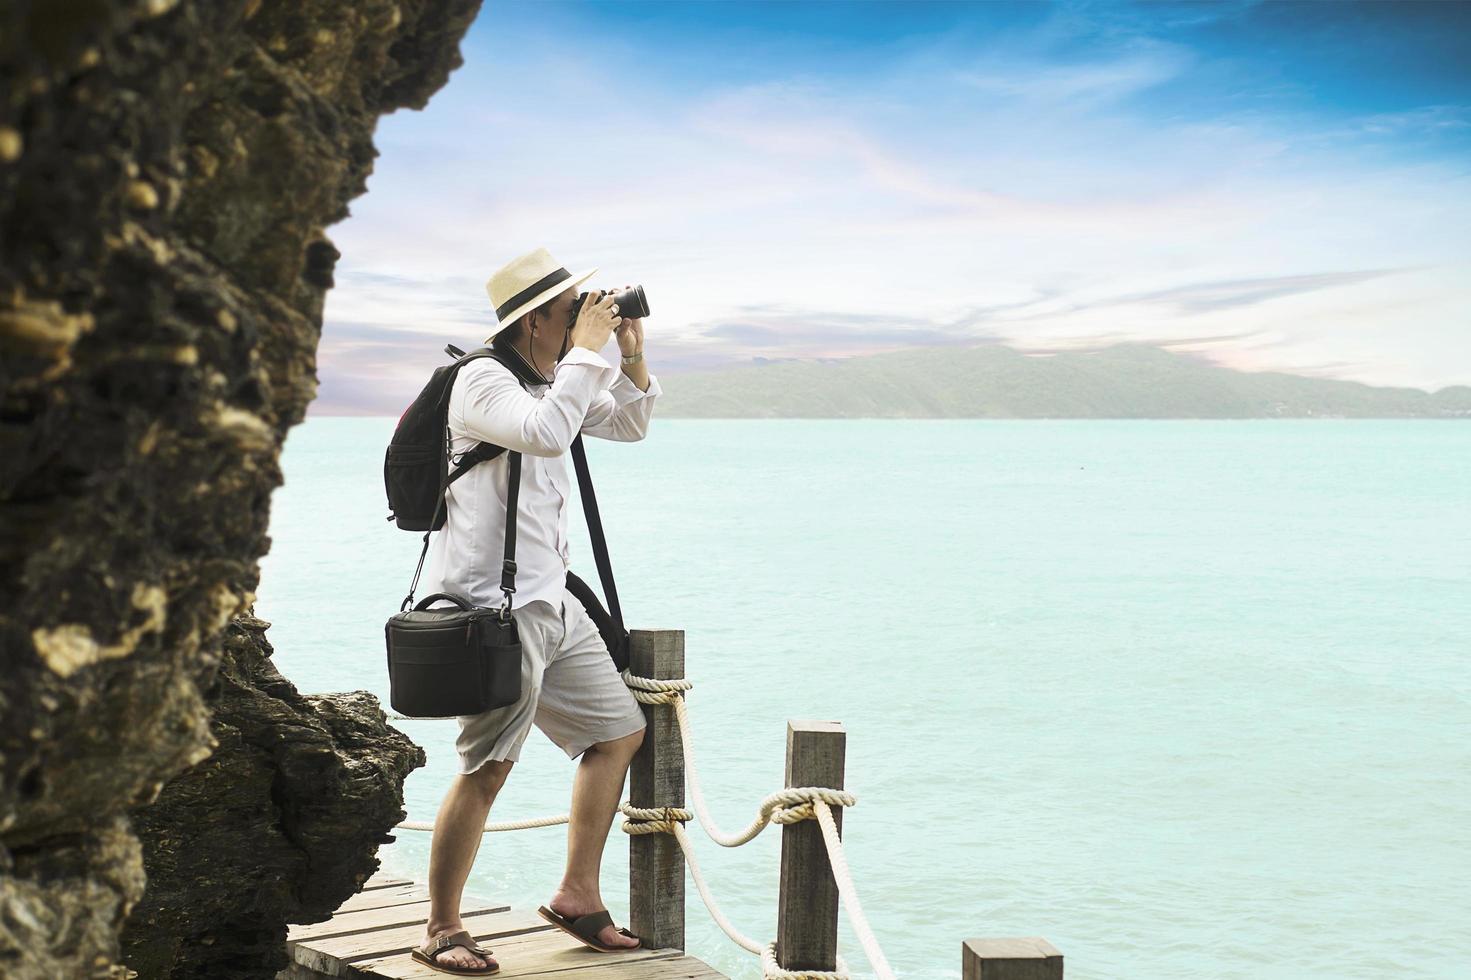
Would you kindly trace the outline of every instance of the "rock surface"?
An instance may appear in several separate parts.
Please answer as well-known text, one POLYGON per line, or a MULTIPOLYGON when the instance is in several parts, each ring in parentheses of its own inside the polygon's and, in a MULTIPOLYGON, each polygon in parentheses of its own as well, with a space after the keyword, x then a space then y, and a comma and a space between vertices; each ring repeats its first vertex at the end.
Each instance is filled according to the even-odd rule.
MULTIPOLYGON (((204 691, 219 679, 223 631, 235 616, 251 612, 282 441, 313 397, 322 306, 338 253, 324 232, 365 188, 377 118, 398 107, 421 107, 459 63, 458 44, 479 0, 12 0, 0 8, 0 975, 15 978, 128 976, 119 947, 125 918, 144 897, 143 852, 127 813, 159 797, 165 784, 230 744, 213 734, 204 691)), ((303 790, 296 764, 351 767, 366 758, 370 782, 407 768, 358 741, 373 722, 351 697, 316 700, 312 725, 262 668, 262 697, 280 702, 261 717, 284 724, 306 759, 250 765, 221 757, 213 772, 248 774, 251 792, 303 790)), ((340 854, 320 889, 306 880, 286 883, 307 915, 331 902, 362 861, 340 854)), ((311 791, 300 799, 251 799, 251 806, 301 809, 296 826, 309 835, 332 823, 311 791)), ((363 813, 358 839, 367 854, 397 817, 380 801, 363 813)), ((242 757, 257 757, 268 730, 239 731, 242 757)), ((238 975, 270 976, 265 964, 244 959, 238 975)), ((164 957, 151 961, 149 977, 175 975, 164 957)), ((294 841, 302 855, 314 853, 315 840, 294 841)), ((281 923, 255 921, 262 937, 281 923)), ((150 946, 138 925, 132 948, 150 946)), ((160 928, 193 928, 172 916, 160 928)), ((181 952, 179 975, 196 975, 181 952)), ((266 940, 242 940, 242 956, 266 940)), ((261 878, 237 888, 244 901, 261 878)))
POLYGON ((125 963, 144 977, 209 977, 218 980, 272 976, 285 967, 286 922, 322 921, 378 869, 375 850, 393 839, 384 832, 403 818, 402 785, 409 772, 425 763, 424 751, 388 725, 376 698, 364 692, 304 697, 273 668, 266 622, 245 615, 227 627, 222 667, 205 695, 218 745, 212 756, 169 782, 156 801, 135 811, 132 824, 143 845, 148 888, 128 919, 123 935, 125 963))

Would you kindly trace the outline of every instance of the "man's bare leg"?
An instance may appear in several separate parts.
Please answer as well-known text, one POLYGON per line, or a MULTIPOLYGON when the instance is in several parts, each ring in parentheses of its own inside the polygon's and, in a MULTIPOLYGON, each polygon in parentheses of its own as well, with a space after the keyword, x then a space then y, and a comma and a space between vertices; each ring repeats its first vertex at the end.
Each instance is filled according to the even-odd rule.
MULTIPOLYGON (((430 912, 425 940, 464 929, 459 910, 465 884, 484 834, 483 829, 491 807, 513 764, 509 761, 490 760, 472 774, 457 774, 438 811, 432 838, 429 872, 430 912)), ((436 958, 440 962, 466 968, 484 967, 486 960, 457 945, 445 951, 436 958)))
MULTIPOLYGON (((548 905, 555 913, 573 918, 606 908, 599 887, 601 859, 613 817, 617 810, 629 766, 643 739, 644 728, 628 736, 594 744, 582 754, 574 780, 568 835, 568 861, 563 881, 548 905)), ((640 941, 620 934, 614 924, 599 931, 597 941, 610 946, 637 947, 640 941)))

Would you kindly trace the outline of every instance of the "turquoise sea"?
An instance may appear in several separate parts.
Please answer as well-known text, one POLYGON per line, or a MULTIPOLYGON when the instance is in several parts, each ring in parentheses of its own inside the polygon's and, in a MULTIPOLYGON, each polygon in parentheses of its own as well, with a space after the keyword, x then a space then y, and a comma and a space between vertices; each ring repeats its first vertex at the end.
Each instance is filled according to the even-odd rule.
MULTIPOLYGON (((1471 424, 1443 421, 659 420, 634 444, 587 441, 628 625, 685 630, 697 756, 713 814, 727 831, 746 826, 761 798, 781 786, 787 718, 839 719, 847 728, 847 785, 859 801, 844 817, 844 836, 860 899, 891 963, 902 978, 958 977, 964 937, 1044 936, 1064 953, 1069 980, 1471 978, 1471 424)), ((406 593, 422 537, 387 524, 381 466, 395 418, 312 418, 289 435, 257 602, 282 672, 306 693, 368 689, 388 705, 382 627, 406 593)), ((715 846, 691 823, 697 853, 725 912, 762 943, 775 936, 779 828, 736 850, 715 846)), ((530 909, 549 898, 563 869, 565 827, 487 835, 467 889, 530 909)), ((565 812, 574 764, 534 730, 491 820, 565 812)), ((405 785, 410 819, 431 820, 455 769, 454 720, 395 721, 429 756, 405 785)), ((688 886, 689 951, 736 978, 758 978, 757 960, 725 939, 688 886)), ((604 861, 604 897, 620 924, 627 912, 627 840, 615 821, 604 861)), ((425 880, 430 835, 403 831, 380 852, 386 871, 425 880)), ((581 513, 573 513, 573 568, 597 582, 581 513)), ((850 966, 870 974, 846 920, 839 941, 850 966)))

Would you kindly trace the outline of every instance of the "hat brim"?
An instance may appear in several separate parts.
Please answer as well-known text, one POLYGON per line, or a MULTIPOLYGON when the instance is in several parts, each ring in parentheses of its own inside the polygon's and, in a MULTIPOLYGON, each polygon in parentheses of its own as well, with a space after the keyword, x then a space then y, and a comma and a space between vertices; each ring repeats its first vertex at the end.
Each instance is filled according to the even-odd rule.
POLYGON ((520 316, 542 304, 552 297, 569 288, 573 288, 584 282, 597 272, 600 267, 591 267, 579 273, 569 280, 564 280, 534 296, 509 312, 486 337, 484 343, 489 344, 496 335, 507 326, 515 322, 520 316))

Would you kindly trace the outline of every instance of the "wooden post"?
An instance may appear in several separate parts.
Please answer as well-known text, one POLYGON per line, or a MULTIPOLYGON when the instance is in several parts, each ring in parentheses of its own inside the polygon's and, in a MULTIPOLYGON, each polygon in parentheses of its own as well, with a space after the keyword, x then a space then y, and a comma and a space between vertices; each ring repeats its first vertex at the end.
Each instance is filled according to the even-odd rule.
MULTIPOLYGON (((783 826, 781 854, 777 936, 778 964, 787 970, 835 970, 836 966, 839 895, 823 839, 821 826, 813 819, 783 826)), ((809 786, 844 789, 845 731, 840 721, 788 721, 785 775, 786 786, 809 786)), ((832 808, 839 832, 842 824, 842 807, 832 808)))
MULTIPOLYGON (((685 949, 685 863, 679 843, 670 833, 630 835, 630 930, 641 937, 644 947, 685 949)), ((672 705, 643 704, 648 727, 642 743, 630 766, 630 803, 637 807, 684 807, 685 774, 679 728, 672 705)), ((684 630, 630 630, 630 671, 637 676, 668 680, 684 678, 684 630)))
POLYGON ((1037 937, 995 939, 970 939, 963 942, 962 980, 1063 980, 1063 955, 1044 939, 1037 937))

